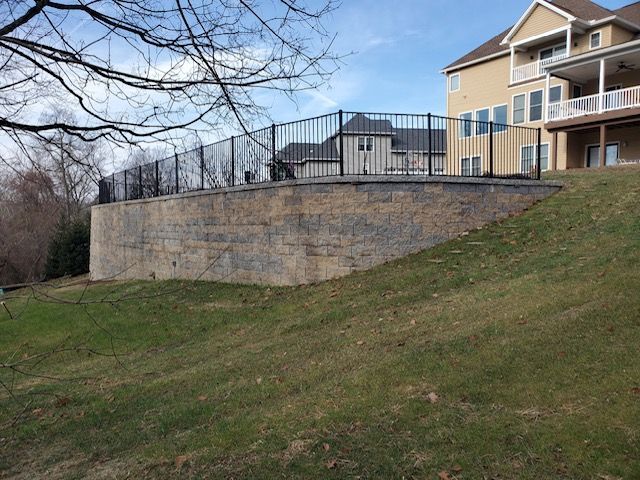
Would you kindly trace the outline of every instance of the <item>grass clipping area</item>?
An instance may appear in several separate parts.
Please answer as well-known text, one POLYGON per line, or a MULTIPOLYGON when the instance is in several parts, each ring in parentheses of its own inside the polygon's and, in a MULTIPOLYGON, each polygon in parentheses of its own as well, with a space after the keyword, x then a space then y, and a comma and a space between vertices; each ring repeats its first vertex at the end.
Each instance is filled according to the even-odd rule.
POLYGON ((273 288, 190 282, 128 282, 44 290, 48 294, 69 300, 119 299, 111 303, 77 305, 25 299, 30 292, 13 293, 0 313, 0 361, 6 364, 65 343, 118 354, 117 360, 81 349, 50 356, 29 371, 44 377, 24 376, 3 367, 0 378, 13 392, 0 391, 0 478, 270 478, 587 479, 638 479, 640 470, 640 168, 613 168, 606 171, 558 173, 548 177, 567 183, 563 191, 525 213, 417 255, 335 281, 298 288, 273 288))

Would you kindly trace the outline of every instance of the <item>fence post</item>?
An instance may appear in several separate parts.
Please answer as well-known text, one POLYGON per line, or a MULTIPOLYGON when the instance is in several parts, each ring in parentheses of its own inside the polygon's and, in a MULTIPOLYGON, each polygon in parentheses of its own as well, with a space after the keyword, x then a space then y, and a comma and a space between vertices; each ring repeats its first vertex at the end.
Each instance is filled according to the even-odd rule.
POLYGON ((489 124, 489 174, 492 179, 494 176, 494 123, 492 120, 489 124))
POLYGON ((271 139, 272 137, 271 146, 271 151, 272 171, 276 171, 276 125, 273 123, 271 127, 271 139))
POLYGON ((124 173, 124 199, 125 201, 128 200, 127 183, 127 171, 125 168, 124 173))
POLYGON ((139 198, 144 198, 143 190, 142 173, 142 167, 140 164, 138 167, 139 180, 138 184, 139 188, 139 198))
POLYGON ((231 135, 231 186, 235 186, 235 137, 231 135))
POLYGON ((179 172, 178 155, 174 153, 175 163, 175 194, 179 193, 179 172))
POLYGON ((427 128, 428 132, 428 140, 427 138, 428 146, 428 176, 432 176, 432 116, 429 112, 427 116, 428 118, 428 124, 427 128))
POLYGON ((112 173, 112 194, 113 202, 116 202, 116 190, 115 177, 115 173, 112 173))
POLYGON ((536 173, 536 177, 539 181, 541 177, 541 170, 540 172, 541 162, 541 135, 542 131, 541 127, 538 127, 537 132, 537 146, 536 173))
POLYGON ((159 167, 157 159, 155 162, 155 196, 158 197, 159 195, 159 167))
POLYGON ((200 145, 199 149, 200 163, 201 184, 200 186, 201 190, 204 190, 204 152, 203 145, 200 145))
POLYGON ((340 142, 339 151, 340 173, 340 176, 344 176, 344 156, 343 133, 343 111, 341 108, 339 111, 339 144, 340 142))

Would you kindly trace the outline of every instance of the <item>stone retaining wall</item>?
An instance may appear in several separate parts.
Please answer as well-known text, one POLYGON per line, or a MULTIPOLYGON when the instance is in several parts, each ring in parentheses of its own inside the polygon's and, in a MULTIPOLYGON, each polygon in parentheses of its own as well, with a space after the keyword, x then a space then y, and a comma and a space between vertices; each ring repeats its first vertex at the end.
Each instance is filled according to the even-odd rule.
POLYGON ((425 249, 458 236, 464 232, 519 212, 560 189, 558 184, 546 182, 469 178, 345 176, 311 180, 294 180, 275 184, 253 185, 96 206, 92 210, 90 271, 92 279, 118 278, 133 279, 199 278, 232 282, 291 285, 320 281, 349 274, 425 249))

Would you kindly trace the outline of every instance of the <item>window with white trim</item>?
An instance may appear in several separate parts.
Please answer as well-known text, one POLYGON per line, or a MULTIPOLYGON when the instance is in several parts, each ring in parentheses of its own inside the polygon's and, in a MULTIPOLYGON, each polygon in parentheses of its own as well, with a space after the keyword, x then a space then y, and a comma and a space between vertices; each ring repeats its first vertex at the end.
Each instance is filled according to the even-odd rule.
POLYGON ((358 137, 358 151, 364 152, 362 151, 370 152, 374 151, 374 141, 373 137, 358 137))
POLYGON ((476 124, 476 135, 484 135, 488 134, 489 130, 490 112, 490 108, 485 108, 476 111, 476 115, 475 119, 477 123, 476 124))
POLYGON ((508 107, 506 104, 493 107, 493 112, 494 132, 495 133, 506 131, 508 122, 508 107))
POLYGON ((598 31, 598 32, 591 33, 589 43, 590 49, 596 49, 601 47, 602 37, 602 32, 598 31))
POLYGON ((461 158, 461 176, 481 176, 481 156, 472 156, 470 157, 465 157, 461 158))
POLYGON ((513 97, 513 124, 520 124, 525 123, 526 109, 526 94, 520 94, 513 97))
POLYGON ((562 86, 560 85, 555 85, 557 86, 550 87, 549 92, 549 101, 548 99, 549 104, 553 104, 558 103, 562 100, 562 86))
POLYGON ((472 136, 472 112, 467 112, 460 114, 460 118, 459 133, 460 138, 466 138, 472 136))
POLYGON ((460 74, 454 74, 449 77, 449 91, 452 92, 456 92, 460 90, 460 74))
POLYGON ((574 84, 573 87, 573 97, 571 98, 579 98, 583 96, 583 89, 582 85, 576 84, 574 84))
POLYGON ((529 121, 533 122, 542 120, 543 106, 543 90, 537 90, 529 93, 529 121))
POLYGON ((566 44, 559 45, 549 48, 542 50, 540 50, 539 54, 540 60, 546 60, 551 59, 557 57, 561 55, 565 55, 567 52, 566 44))
MULTIPOLYGON (((536 168, 536 159, 537 151, 536 153, 537 145, 525 145, 521 147, 521 173, 527 175, 534 173, 536 168)), ((540 168, 542 172, 548 170, 549 160, 549 143, 540 144, 540 168)))

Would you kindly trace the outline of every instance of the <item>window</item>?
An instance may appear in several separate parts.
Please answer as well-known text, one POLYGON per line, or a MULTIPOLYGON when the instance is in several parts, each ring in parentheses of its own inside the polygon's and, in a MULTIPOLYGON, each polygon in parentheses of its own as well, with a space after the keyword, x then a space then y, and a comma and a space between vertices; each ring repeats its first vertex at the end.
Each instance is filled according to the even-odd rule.
POLYGON ((476 135, 487 135, 489 131, 490 111, 489 107, 484 109, 478 110, 476 112, 476 135))
POLYGON ((583 93, 583 89, 582 85, 574 84, 573 87, 573 97, 571 98, 578 98, 582 97, 583 93))
POLYGON ((595 32, 590 35, 590 49, 595 49, 600 47, 601 46, 601 42, 602 36, 601 32, 595 32))
POLYGON ((549 60, 562 55, 566 55, 567 51, 565 44, 560 45, 549 48, 542 50, 540 50, 539 54, 540 60, 549 60))
POLYGON ((461 172, 462 176, 481 176, 481 156, 473 156, 471 157, 465 157, 461 159, 461 172))
POLYGON ((472 112, 467 112, 460 114, 461 123, 460 121, 460 127, 459 136, 462 138, 472 137, 472 112))
POLYGON ((363 151, 370 152, 374 151, 374 141, 373 137, 358 137, 358 151, 363 151))
POLYGON ((494 129, 494 133, 502 132, 506 130, 508 122, 508 107, 507 104, 493 107, 493 115, 494 129))
POLYGON ((562 99, 562 86, 560 85, 556 85, 558 86, 554 86, 549 89, 549 104, 559 103, 562 99))
POLYGON ((529 121, 533 122, 542 120, 543 100, 543 90, 538 90, 529 93, 529 121))
POLYGON ((513 97, 513 124, 520 124, 525 123, 526 101, 526 94, 521 94, 513 97))
POLYGON ((455 92, 460 90, 460 74, 455 74, 450 76, 449 81, 449 91, 451 92, 455 92))
MULTIPOLYGON (((521 147, 521 173, 527 175, 531 174, 535 171, 536 167, 537 145, 526 145, 521 147)), ((548 170, 549 158, 549 144, 540 144, 540 166, 542 172, 548 170)))

